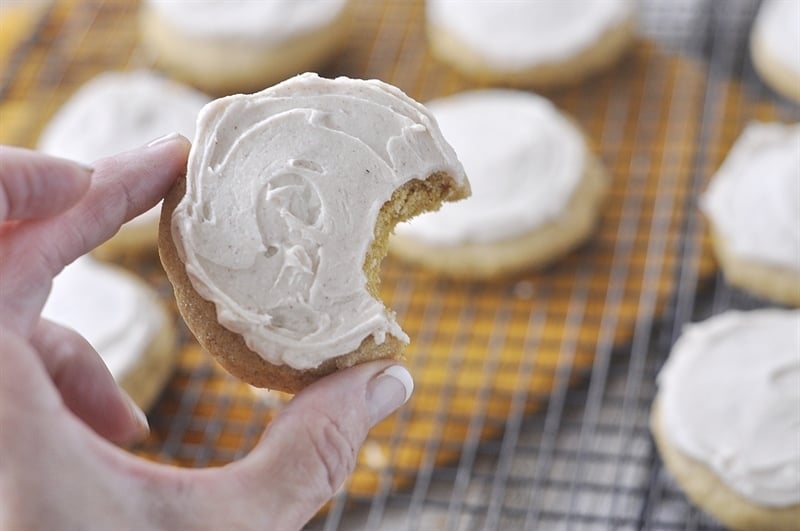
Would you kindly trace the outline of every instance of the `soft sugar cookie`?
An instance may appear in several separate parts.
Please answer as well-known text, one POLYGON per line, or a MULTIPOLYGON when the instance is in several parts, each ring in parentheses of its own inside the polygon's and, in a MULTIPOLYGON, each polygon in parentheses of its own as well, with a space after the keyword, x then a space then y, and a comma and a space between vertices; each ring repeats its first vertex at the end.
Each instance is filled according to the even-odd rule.
POLYGON ((607 187, 606 173, 601 164, 587 148, 581 131, 548 100, 528 92, 494 89, 466 92, 429 102, 428 107, 463 163, 472 187, 472 196, 465 201, 444 205, 440 211, 423 215, 398 226, 390 242, 390 252, 404 259, 452 276, 478 278, 512 273, 551 262, 585 241, 595 227, 607 187))
POLYGON ((259 90, 295 74, 316 68, 329 59, 346 45, 351 23, 351 2, 347 0, 279 0, 240 2, 220 0, 185 1, 143 0, 140 13, 140 36, 142 44, 159 66, 181 79, 210 93, 221 95, 259 90))
POLYGON ((135 276, 119 268, 102 263, 85 256, 65 268, 54 280, 52 289, 42 313, 43 317, 77 331, 97 350, 117 382, 144 411, 150 408, 162 390, 175 366, 177 352, 174 329, 166 311, 154 291, 135 276))
POLYGON ((200 343, 231 373, 252 385, 292 392, 333 371, 370 359, 402 357, 407 338, 392 314, 378 299, 378 267, 386 251, 386 240, 396 222, 470 193, 461 165, 428 111, 396 88, 376 80, 328 79, 305 73, 258 93, 221 98, 207 105, 201 113, 185 179, 179 180, 164 200, 159 244, 163 265, 174 286, 179 309, 200 343))
POLYGON ((427 0, 426 5, 428 43, 433 55, 468 75, 494 83, 513 83, 541 87, 573 83, 608 67, 619 59, 632 40, 634 33, 634 2, 627 0, 540 0, 527 2, 482 0, 463 2, 448 0, 427 0))
POLYGON ((762 79, 779 93, 800 103, 800 3, 795 0, 766 0, 760 7, 754 23, 750 38, 750 50, 754 65, 762 79))
POLYGON ((755 122, 748 125, 736 142, 700 200, 700 208, 710 222, 713 248, 727 280, 733 285, 779 303, 800 306, 800 124, 761 123, 755 122))
MULTIPOLYGON (((90 163, 100 158, 139 147, 156 138, 176 131, 189 138, 193 136, 198 111, 209 101, 208 97, 190 88, 147 71, 129 72, 109 72, 98 75, 80 88, 60 109, 48 123, 40 136, 37 148, 46 153, 86 163, 90 163)), ((125 224, 115 236, 94 251, 95 256, 106 260, 155 252, 160 205, 125 224)))
POLYGON ((800 529, 800 311, 767 309, 749 312, 729 311, 700 323, 690 325, 674 346, 669 358, 658 377, 658 392, 651 416, 651 429, 666 467, 693 502, 733 529, 782 531, 800 529))

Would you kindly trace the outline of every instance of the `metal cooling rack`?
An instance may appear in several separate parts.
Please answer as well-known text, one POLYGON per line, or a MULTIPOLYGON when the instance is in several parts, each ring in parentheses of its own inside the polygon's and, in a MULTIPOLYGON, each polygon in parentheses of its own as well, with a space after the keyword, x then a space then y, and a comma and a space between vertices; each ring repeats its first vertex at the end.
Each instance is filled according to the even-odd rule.
MULTIPOLYGON (((748 34, 759 3, 747 0, 643 0, 639 20, 640 40, 623 64, 581 86, 545 93, 584 127, 614 179, 611 198, 594 241, 550 269, 504 280, 472 284, 443 280, 390 259, 384 266, 382 293, 413 340, 408 361, 419 385, 411 404, 371 432, 352 479, 307 529, 383 529, 512 530, 523 529, 720 529, 715 522, 692 507, 662 468, 646 427, 656 374, 685 323, 731 308, 752 308, 767 305, 729 287, 714 269, 696 199, 746 123, 753 118, 800 121, 800 108, 782 100, 758 80, 747 53, 748 34)), ((135 1, 36 2, 45 7, 5 56, 0 85, 0 142, 33 147, 43 124, 80 84, 103 70, 149 67, 137 45, 135 1)), ((149 417, 154 433, 137 451, 152 459, 192 467, 222 464, 239 458, 252 448, 284 397, 259 397, 214 365, 182 327, 181 359, 174 376, 149 417)), ((483 85, 431 60, 425 49, 421 1, 359 0, 352 44, 323 74, 381 78, 395 84, 420 101, 483 85)), ((156 260, 128 264, 155 286, 175 312, 170 289, 156 260)))

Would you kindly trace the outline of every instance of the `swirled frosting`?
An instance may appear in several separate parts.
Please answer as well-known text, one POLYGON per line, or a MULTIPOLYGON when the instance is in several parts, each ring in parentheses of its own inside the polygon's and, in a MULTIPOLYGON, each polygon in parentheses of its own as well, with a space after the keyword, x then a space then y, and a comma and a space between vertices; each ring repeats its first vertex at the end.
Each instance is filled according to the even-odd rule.
POLYGON ((188 34, 232 39, 245 38, 268 43, 277 43, 315 30, 326 25, 340 15, 347 5, 349 0, 275 0, 263 1, 241 0, 146 0, 148 5, 159 12, 172 26, 188 34))
MULTIPOLYGON (((149 71, 107 72, 97 76, 82 86, 54 116, 43 131, 38 142, 38 149, 48 154, 88 163, 104 157, 139 147, 156 138, 172 132, 178 132, 189 138, 193 137, 198 112, 210 100, 207 96, 179 83, 169 80, 149 71)), ((156 207, 134 219, 131 223, 149 223, 158 218, 160 208, 156 207)))
POLYGON ((749 312, 729 311, 698 324, 690 325, 675 345, 669 358, 658 377, 660 413, 665 435, 678 449, 709 466, 727 486, 744 497, 764 506, 785 506, 800 503, 800 311, 767 309, 749 312))
POLYGON ((523 69, 546 63, 566 60, 594 45, 606 31, 624 21, 633 14, 633 2, 626 0, 552 0, 516 1, 472 0, 468 2, 448 0, 428 0, 426 4, 428 21, 437 29, 449 32, 485 59, 498 67, 510 69, 523 69))
POLYGON ((100 355, 114 377, 119 380, 135 365, 137 360, 148 347, 156 335, 166 323, 166 316, 153 293, 130 275, 85 256, 80 258, 66 268, 54 279, 52 289, 42 313, 43 317, 75 330, 88 340, 100 355))
POLYGON ((215 304, 219 323, 244 337, 247 346, 269 362, 304 369, 315 367, 327 359, 353 351, 370 335, 380 345, 388 333, 403 341, 409 340, 388 310, 367 292, 363 267, 380 209, 398 187, 413 179, 424 179, 436 172, 448 172, 462 187, 466 183, 463 169, 428 111, 396 88, 376 80, 328 79, 305 73, 256 94, 224 97, 211 103, 200 113, 197 135, 189 158, 186 193, 172 216, 172 235, 194 289, 204 298, 215 304))
POLYGON ((757 37, 761 40, 769 54, 784 67, 800 75, 800 3, 795 0, 767 0, 761 6, 755 21, 754 30, 757 37))
POLYGON ((731 150, 700 200, 700 207, 730 247, 731 251, 738 256, 789 268, 800 272, 800 124, 790 125, 754 122, 748 125, 731 150))
POLYGON ((586 148, 581 133, 548 100, 528 92, 494 89, 466 92, 429 102, 427 106, 437 119, 443 133, 455 150, 470 177, 472 196, 463 201, 443 205, 440 211, 422 215, 398 226, 395 232, 434 244, 455 246, 467 243, 484 243, 512 238, 526 233, 559 216, 563 212, 585 170, 586 148))

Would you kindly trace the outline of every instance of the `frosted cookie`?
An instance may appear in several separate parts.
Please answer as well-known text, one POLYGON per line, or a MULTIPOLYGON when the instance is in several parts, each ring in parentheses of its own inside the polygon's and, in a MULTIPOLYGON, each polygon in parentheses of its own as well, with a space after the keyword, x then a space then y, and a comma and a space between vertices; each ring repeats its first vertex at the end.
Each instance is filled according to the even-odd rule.
POLYGON ((202 110, 185 177, 177 182, 165 199, 161 220, 159 246, 165 270, 173 284, 180 312, 199 341, 230 373, 255 386, 294 392, 329 372, 371 359, 401 358, 408 337, 377 297, 379 263, 385 254, 387 237, 396 222, 469 193, 463 169, 427 110, 394 87, 376 80, 328 79, 305 73, 253 95, 235 95, 214 101, 202 110))
POLYGON ((729 311, 701 323, 690 325, 675 344, 668 360, 658 376, 658 392, 651 415, 651 428, 665 465, 692 501, 730 527, 736 529, 800 530, 800 311, 768 309, 749 312, 729 311))
POLYGON ((634 33, 634 2, 630 0, 542 0, 523 2, 482 0, 466 2, 447 0, 427 0, 426 5, 428 39, 432 54, 467 74, 494 83, 516 83, 542 87, 571 83, 608 67, 620 58, 632 40, 634 33))
POLYGON ((783 304, 800 305, 800 124, 790 125, 754 122, 747 126, 733 147, 700 200, 701 209, 710 222, 712 241, 717 258, 728 281, 733 285, 783 304))
POLYGON ((344 47, 349 36, 351 9, 350 0, 274 0, 258 2, 231 2, 223 0, 183 1, 143 0, 140 14, 140 35, 142 44, 150 53, 157 64, 179 78, 208 92, 221 95, 259 90, 295 74, 315 69, 344 47))
MULTIPOLYGON (((81 87, 53 117, 40 136, 37 148, 46 153, 86 163, 90 163, 100 158, 139 147, 156 138, 172 132, 178 132, 189 138, 193 137, 198 111, 209 101, 208 97, 190 88, 147 71, 109 72, 97 76, 81 87)), ((115 258, 155 251, 160 205, 124 225, 115 236, 96 250, 94 254, 100 258, 115 258)))
POLYGON ((465 201, 444 205, 440 211, 423 215, 398 226, 390 242, 390 251, 401 258, 453 276, 480 278, 509 273, 545 264, 561 256, 585 240, 594 229, 607 184, 604 168, 587 148, 580 130, 548 100, 527 92, 494 89, 465 92, 430 102, 426 105, 436 118, 443 133, 455 150, 470 177, 472 196, 465 201))
POLYGON ((176 359, 175 334, 167 313, 153 290, 132 274, 84 256, 68 266, 55 278, 51 292, 42 313, 43 317, 77 331, 97 350, 117 382, 143 410, 149 409, 162 390, 174 368, 176 359))
POLYGON ((754 65, 762 79, 779 93, 800 103, 800 3, 795 0, 767 0, 760 7, 750 37, 750 50, 754 65))

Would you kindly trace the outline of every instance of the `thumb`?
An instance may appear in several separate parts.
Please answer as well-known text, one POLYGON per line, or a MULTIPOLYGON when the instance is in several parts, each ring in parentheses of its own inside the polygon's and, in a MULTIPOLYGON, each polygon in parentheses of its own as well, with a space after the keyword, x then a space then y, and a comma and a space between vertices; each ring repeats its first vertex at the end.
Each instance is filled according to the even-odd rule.
POLYGON ((313 516, 319 508, 333 496, 354 468, 358 451, 371 427, 405 403, 413 392, 413 379, 405 368, 390 361, 378 361, 363 364, 335 373, 311 385, 295 396, 270 424, 258 446, 244 459, 236 464, 237 483, 253 502, 256 496, 269 516, 272 529, 298 529, 313 516))

